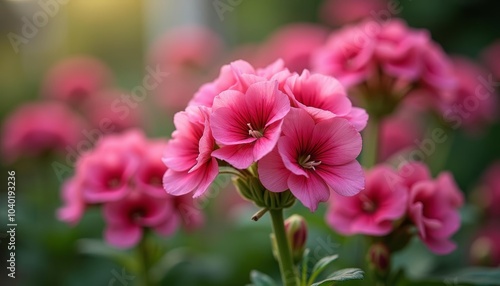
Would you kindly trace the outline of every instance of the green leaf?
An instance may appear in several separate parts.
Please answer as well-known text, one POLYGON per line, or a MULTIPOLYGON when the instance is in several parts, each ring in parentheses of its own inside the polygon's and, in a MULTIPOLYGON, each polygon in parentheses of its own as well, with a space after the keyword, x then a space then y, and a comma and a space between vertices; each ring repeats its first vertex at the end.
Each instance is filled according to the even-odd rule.
POLYGON ((252 270, 250 274, 250 279, 252 283, 252 286, 277 286, 276 282, 270 277, 267 275, 255 270, 252 270))
POLYGON ((338 257, 337 253, 336 255, 332 255, 330 256, 324 257, 317 262, 314 266, 312 270, 312 273, 308 284, 311 284, 316 278, 327 266, 338 258, 338 257))
POLYGON ((345 281, 350 280, 359 280, 364 278, 364 273, 362 270, 355 268, 348 268, 346 269, 338 270, 332 274, 326 279, 322 281, 313 284, 310 286, 324 286, 333 285, 333 282, 345 281))
POLYGON ((476 268, 467 268, 454 273, 443 278, 443 281, 449 285, 469 284, 476 285, 500 285, 500 269, 498 268, 474 267, 476 268))
POLYGON ((77 248, 80 253, 85 254, 104 257, 108 259, 112 260, 123 266, 133 272, 137 272, 139 268, 139 265, 129 253, 112 247, 100 240, 92 239, 79 239, 77 243, 77 248))
POLYGON ((307 286, 306 281, 307 283, 307 278, 308 262, 310 250, 311 249, 307 248, 304 250, 301 267, 301 286, 307 286))

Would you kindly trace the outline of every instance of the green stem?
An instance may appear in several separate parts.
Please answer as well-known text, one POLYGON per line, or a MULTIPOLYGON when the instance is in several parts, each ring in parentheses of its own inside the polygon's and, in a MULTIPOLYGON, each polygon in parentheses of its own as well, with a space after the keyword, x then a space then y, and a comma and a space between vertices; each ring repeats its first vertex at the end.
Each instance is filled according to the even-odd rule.
POLYGON ((275 237, 278 250, 279 260, 279 264, 282 278, 284 286, 298 286, 299 282, 295 267, 294 266, 289 243, 286 234, 284 224, 283 213, 282 209, 274 209, 269 211, 271 216, 273 227, 275 237))
POLYGON ((147 238, 148 234, 146 230, 143 237, 140 242, 138 248, 140 257, 141 265, 142 286, 152 286, 153 284, 150 278, 149 272, 150 268, 150 259, 148 251, 147 238))
POLYGON ((364 168, 370 168, 374 166, 377 162, 379 134, 380 131, 379 128, 380 119, 372 115, 369 120, 363 134, 363 151, 361 161, 364 168))

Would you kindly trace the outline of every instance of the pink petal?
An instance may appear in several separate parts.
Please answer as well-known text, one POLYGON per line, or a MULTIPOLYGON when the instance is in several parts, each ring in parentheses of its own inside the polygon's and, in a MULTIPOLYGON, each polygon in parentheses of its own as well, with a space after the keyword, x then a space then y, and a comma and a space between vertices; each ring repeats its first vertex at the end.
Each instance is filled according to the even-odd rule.
POLYGON ((288 179, 288 185, 290 189, 294 196, 313 212, 317 209, 319 202, 323 202, 327 201, 330 196, 330 191, 327 184, 323 180, 320 176, 313 172, 310 172, 309 177, 307 178, 303 176, 291 175, 288 179))
POLYGON ((110 244, 118 248, 129 248, 135 246, 140 240, 142 236, 142 231, 141 227, 133 225, 108 225, 104 231, 104 236, 106 241, 110 244))
POLYGON ((259 178, 262 183, 269 191, 276 192, 282 192, 288 189, 287 180, 290 175, 290 171, 286 168, 276 147, 267 155, 261 159, 258 163, 258 170, 259 178))
POLYGON ((254 161, 253 152, 253 144, 245 144, 243 145, 232 145, 224 146, 214 151, 212 154, 213 157, 223 160, 227 162, 233 166, 238 169, 245 169, 249 167, 254 161))
POLYGON ((336 192, 341 195, 347 196, 351 196, 356 195, 360 191, 364 189, 365 185, 364 173, 360 165, 357 161, 353 161, 344 165, 334 166, 327 166, 322 164, 316 167, 316 172, 325 182, 329 186, 336 192))

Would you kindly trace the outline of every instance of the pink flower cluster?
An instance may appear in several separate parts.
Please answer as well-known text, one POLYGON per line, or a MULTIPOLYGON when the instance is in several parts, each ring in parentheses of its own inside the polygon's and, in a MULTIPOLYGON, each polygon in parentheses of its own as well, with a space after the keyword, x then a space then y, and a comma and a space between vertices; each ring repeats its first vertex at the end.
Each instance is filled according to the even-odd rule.
POLYGON ((403 20, 395 19, 382 23, 374 21, 367 21, 340 29, 332 34, 325 45, 317 51, 313 58, 312 66, 314 71, 333 76, 337 78, 348 88, 356 88, 365 95, 387 93, 401 96, 405 94, 416 85, 418 89, 429 96, 428 100, 434 105, 449 101, 455 84, 451 63, 440 47, 432 41, 427 31, 409 28, 403 20))
POLYGON ((96 205, 102 206, 104 219, 106 223, 104 234, 106 241, 114 246, 123 248, 132 247, 140 241, 144 228, 150 228, 162 235, 166 236, 173 233, 186 215, 199 216, 189 222, 198 225, 204 221, 199 212, 195 214, 186 214, 181 212, 195 206, 191 198, 178 199, 167 194, 163 189, 161 181, 166 168, 161 159, 166 142, 162 140, 147 140, 141 132, 132 130, 120 135, 110 135, 99 141, 94 150, 85 154, 78 160, 74 176, 63 185, 62 196, 65 205, 58 210, 57 215, 59 219, 71 224, 77 224, 89 206, 96 205))
POLYGON ((460 221, 458 210, 464 203, 464 199, 451 174, 447 172, 441 173, 436 179, 432 179, 429 170, 423 163, 408 163, 396 171, 385 165, 379 165, 366 172, 366 188, 357 195, 352 197, 343 197, 336 195, 332 198, 329 210, 327 214, 327 221, 331 227, 340 233, 345 235, 362 234, 378 236, 384 236, 396 231, 396 229, 411 226, 416 227, 420 238, 431 251, 438 254, 445 254, 454 250, 455 244, 449 238, 459 229, 460 221))
POLYGON ((202 195, 219 173, 219 165, 229 165, 236 169, 247 169, 257 162, 260 181, 271 192, 281 192, 288 189, 305 205, 314 212, 319 202, 328 200, 331 190, 346 195, 353 195, 363 189, 364 183, 362 169, 355 159, 361 151, 361 138, 359 132, 366 125, 367 115, 362 109, 353 107, 341 84, 334 78, 318 74, 312 74, 305 70, 300 74, 289 72, 280 60, 262 69, 256 69, 247 62, 240 60, 222 67, 218 78, 200 87, 186 110, 176 114, 174 120, 176 128, 167 146, 163 161, 168 168, 163 179, 165 189, 171 194, 178 195, 194 192, 195 197, 202 195))

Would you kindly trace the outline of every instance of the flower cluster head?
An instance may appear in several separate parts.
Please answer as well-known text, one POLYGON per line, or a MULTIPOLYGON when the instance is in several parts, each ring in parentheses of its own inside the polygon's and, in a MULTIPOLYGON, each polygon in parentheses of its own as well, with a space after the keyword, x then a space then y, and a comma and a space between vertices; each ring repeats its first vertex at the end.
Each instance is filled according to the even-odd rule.
POLYGON ((368 116, 363 109, 353 107, 343 87, 336 79, 304 70, 300 75, 289 71, 280 59, 265 68, 257 69, 245 61, 239 60, 222 67, 218 78, 200 87, 186 110, 176 114, 174 120, 176 129, 167 145, 163 161, 168 168, 163 179, 165 189, 171 194, 180 195, 193 192, 195 197, 202 195, 219 173, 219 166, 229 166, 244 174, 256 176, 268 191, 279 192, 289 190, 306 206, 314 211, 320 201, 328 200, 331 190, 346 195, 353 195, 363 189, 364 181, 361 167, 355 160, 361 149, 361 138, 359 131, 365 127, 368 116))
MULTIPOLYGON (((332 34, 326 44, 316 52, 313 58, 312 69, 317 72, 333 76, 339 79, 344 85, 355 93, 364 96, 367 101, 376 100, 371 97, 388 97, 391 101, 385 101, 383 108, 389 109, 410 92, 416 95, 424 95, 425 104, 435 107, 452 99, 455 82, 451 64, 444 53, 438 45, 432 41, 427 31, 411 29, 402 20, 394 19, 383 23, 379 23, 375 21, 366 21, 352 26, 348 26, 332 34)), ((380 113, 388 112, 385 110, 376 110, 380 113)))
POLYGON ((48 101, 46 102, 38 102, 28 103, 20 107, 14 111, 8 116, 3 125, 2 136, 2 154, 7 162, 11 163, 21 157, 34 157, 43 155, 47 152, 63 153, 69 147, 74 147, 82 138, 80 131, 86 127, 84 120, 77 114, 65 105, 58 102, 48 101))
POLYGON ((419 237, 432 252, 439 254, 446 254, 454 250, 455 244, 449 239, 458 229, 460 225, 460 220, 458 208, 462 206, 464 199, 451 174, 447 172, 441 173, 436 179, 432 178, 427 167, 421 163, 407 163, 397 171, 385 165, 379 165, 366 172, 366 188, 355 196, 349 198, 336 196, 332 199, 326 219, 332 228, 344 235, 362 234, 388 237, 392 234, 410 227, 415 227, 419 237))
MULTIPOLYGON (((71 224, 78 223, 87 208, 94 205, 102 206, 104 219, 106 223, 105 238, 112 245, 125 248, 133 246, 140 241, 144 228, 150 228, 162 235, 168 235, 173 233, 186 215, 180 211, 189 209, 184 204, 193 205, 192 198, 179 200, 165 192, 162 186, 162 178, 166 168, 161 159, 166 144, 165 140, 147 140, 142 133, 136 130, 132 130, 119 135, 109 135, 100 140, 94 149, 80 157, 77 163, 75 173, 63 186, 62 197, 64 204, 58 211, 57 215, 59 219, 71 224)), ((201 219, 197 218, 192 221, 198 224, 201 219)))

